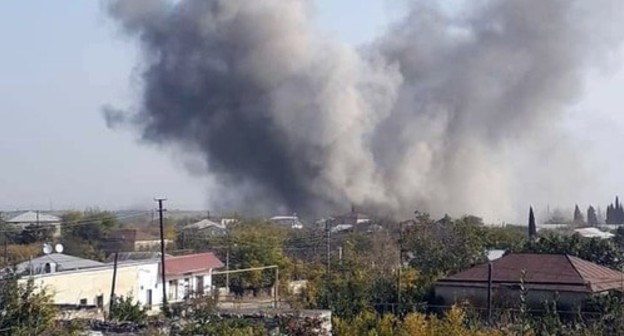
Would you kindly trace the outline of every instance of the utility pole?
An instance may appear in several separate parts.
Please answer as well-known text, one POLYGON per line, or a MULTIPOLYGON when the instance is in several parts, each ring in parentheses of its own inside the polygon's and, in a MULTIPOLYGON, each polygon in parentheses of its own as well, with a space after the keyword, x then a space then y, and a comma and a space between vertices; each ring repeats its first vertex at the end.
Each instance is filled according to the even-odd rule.
POLYGON ((167 316, 168 315, 167 298, 165 270, 165 250, 164 227, 164 217, 163 215, 165 210, 163 207, 163 203, 167 198, 158 198, 154 200, 157 201, 159 206, 158 210, 159 214, 160 233, 161 253, 161 270, 162 292, 162 309, 163 313, 167 316))
POLYGON ((397 270, 397 312, 394 313, 396 314, 400 314, 401 312, 401 270, 403 262, 402 253, 403 255, 403 224, 401 221, 399 224, 399 262, 397 270))
POLYGON ((4 235, 3 244, 4 248, 3 255, 4 267, 8 267, 9 266, 8 257, 8 226, 6 222, 2 219, 2 212, 0 212, 0 222, 2 225, 3 237, 4 235))
POLYGON ((118 257, 118 252, 114 252, 114 262, 113 273, 111 291, 109 303, 109 317, 111 313, 115 302, 115 295, 116 279, 117 275, 118 257))
POLYGON ((326 221, 326 272, 329 280, 329 276, 331 272, 331 233, 329 221, 326 221))
POLYGON ((342 265, 343 249, 342 245, 341 247, 340 245, 338 248, 338 256, 339 264, 342 265))
POLYGON ((329 289, 331 282, 331 228, 330 221, 327 219, 325 223, 326 237, 327 238, 326 245, 326 289, 328 301, 328 307, 331 311, 331 299, 329 293, 329 289))
POLYGON ((488 263, 488 287, 487 300, 488 318, 488 322, 491 326, 492 318, 492 286, 493 278, 492 280, 493 274, 493 264, 490 260, 488 263))
MULTIPOLYGON (((232 243, 232 238, 230 232, 230 230, 226 227, 227 244, 226 251, 226 274, 225 272, 226 278, 225 280, 226 284, 226 293, 229 297, 230 291, 230 277, 229 273, 230 267, 229 262, 232 243)), ((209 219, 209 213, 208 215, 207 219, 208 217, 209 219)))
POLYGON ((275 279, 274 298, 274 308, 279 308, 279 269, 277 266, 275 269, 275 279))

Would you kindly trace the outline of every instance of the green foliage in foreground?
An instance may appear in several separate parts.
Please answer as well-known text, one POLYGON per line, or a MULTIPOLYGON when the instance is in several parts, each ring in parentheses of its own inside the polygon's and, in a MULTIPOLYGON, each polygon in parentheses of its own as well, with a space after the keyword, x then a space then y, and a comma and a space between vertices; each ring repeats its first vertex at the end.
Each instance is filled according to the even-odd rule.
POLYGON ((141 323, 147 321, 147 311, 142 305, 142 304, 134 299, 133 296, 130 295, 126 297, 122 296, 116 297, 110 310, 109 319, 114 321, 127 322, 141 323))
POLYGON ((51 303, 50 296, 43 290, 38 290, 31 279, 24 283, 19 282, 17 277, 9 275, 2 279, 0 287, 0 335, 22 336, 41 335, 47 336, 66 335, 76 335, 80 332, 80 328, 74 328, 68 329, 59 327, 56 322, 57 312, 56 308, 51 303))

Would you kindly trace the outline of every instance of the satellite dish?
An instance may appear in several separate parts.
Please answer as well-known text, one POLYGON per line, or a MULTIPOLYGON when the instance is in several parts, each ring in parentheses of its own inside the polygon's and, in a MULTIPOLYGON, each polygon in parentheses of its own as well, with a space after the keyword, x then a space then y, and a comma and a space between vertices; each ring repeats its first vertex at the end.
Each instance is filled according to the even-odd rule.
POLYGON ((59 243, 57 244, 56 244, 54 248, 57 254, 58 253, 62 253, 64 249, 63 245, 59 243))
POLYGON ((46 243, 43 246, 43 252, 44 254, 48 254, 52 253, 53 249, 52 251, 52 246, 46 243))

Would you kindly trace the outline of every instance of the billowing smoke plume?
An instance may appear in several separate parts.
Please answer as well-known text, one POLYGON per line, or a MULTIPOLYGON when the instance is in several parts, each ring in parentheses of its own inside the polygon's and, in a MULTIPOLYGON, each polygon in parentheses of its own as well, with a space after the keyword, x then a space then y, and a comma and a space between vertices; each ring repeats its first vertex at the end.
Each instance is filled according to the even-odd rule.
POLYGON ((108 122, 128 120, 142 132, 142 139, 161 144, 175 144, 205 160, 206 173, 215 178, 221 188, 214 192, 214 201, 231 209, 290 211, 312 214, 348 209, 351 204, 374 207, 398 214, 408 214, 417 209, 455 214, 472 213, 498 219, 512 213, 514 175, 517 171, 508 148, 521 149, 536 136, 551 132, 567 107, 580 96, 584 71, 613 41, 605 21, 618 1, 530 0, 469 1, 470 6, 451 14, 425 1, 412 1, 409 14, 382 36, 359 49, 323 38, 314 31, 308 0, 183 0, 179 1, 129 0, 113 2, 109 10, 127 32, 139 38, 145 59, 142 65, 143 94, 138 111, 123 117, 115 109, 108 122))

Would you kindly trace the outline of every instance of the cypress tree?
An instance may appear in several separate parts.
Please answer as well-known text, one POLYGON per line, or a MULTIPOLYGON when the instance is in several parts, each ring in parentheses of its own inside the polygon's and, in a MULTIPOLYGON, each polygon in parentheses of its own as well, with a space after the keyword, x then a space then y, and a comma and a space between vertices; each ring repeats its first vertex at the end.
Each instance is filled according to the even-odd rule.
POLYGON ((587 222, 588 226, 594 227, 598 226, 598 219, 596 211, 593 206, 590 205, 587 211, 587 222))
POLYGON ((614 219, 613 218, 613 208, 612 204, 610 204, 607 206, 606 213, 606 221, 605 219, 606 224, 613 224, 614 219))
POLYGON ((584 221, 583 215, 578 205, 575 205, 575 207, 573 219, 573 224, 576 226, 583 226, 585 223, 585 219, 584 221))
POLYGON ((530 209, 529 216, 528 228, 529 240, 534 242, 537 236, 537 231, 534 213, 531 205, 530 209))

